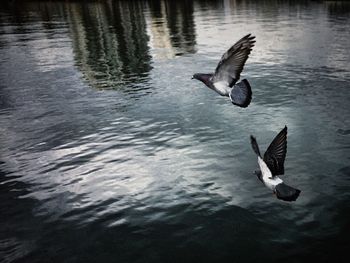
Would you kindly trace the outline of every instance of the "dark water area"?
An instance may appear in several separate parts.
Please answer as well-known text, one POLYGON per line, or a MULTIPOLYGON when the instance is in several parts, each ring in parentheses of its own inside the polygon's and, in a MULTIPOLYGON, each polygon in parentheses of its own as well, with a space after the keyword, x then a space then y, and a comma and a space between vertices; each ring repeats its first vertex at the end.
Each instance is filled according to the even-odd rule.
POLYGON ((350 243, 350 8, 349 2, 327 1, 117 1, 3 1, 0 8, 0 262, 346 262, 350 243), (255 34, 257 41, 241 77, 249 78, 253 91, 253 101, 247 109, 240 109, 191 78, 194 72, 212 72, 222 54, 236 41, 247 33, 255 34), (288 125, 288 149, 283 180, 302 191, 298 201, 290 203, 276 199, 269 190, 258 181, 253 172, 259 166, 249 143, 249 134, 255 135, 264 150, 284 125, 288 125))

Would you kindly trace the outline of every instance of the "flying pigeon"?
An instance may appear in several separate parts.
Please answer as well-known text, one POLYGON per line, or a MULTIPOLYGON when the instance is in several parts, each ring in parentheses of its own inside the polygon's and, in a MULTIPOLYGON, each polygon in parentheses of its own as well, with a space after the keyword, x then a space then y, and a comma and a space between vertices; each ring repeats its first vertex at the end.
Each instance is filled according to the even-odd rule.
POLYGON ((233 104, 245 108, 250 104, 252 96, 251 88, 249 82, 245 79, 236 84, 239 79, 245 63, 255 43, 255 36, 248 34, 235 43, 229 50, 225 52, 216 68, 215 73, 206 74, 202 73, 197 73, 192 76, 192 79, 196 79, 201 81, 208 87, 223 96, 228 96, 233 104))
POLYGON ((275 195, 279 199, 286 201, 295 201, 298 197, 301 191, 285 184, 279 176, 284 174, 284 161, 286 156, 287 148, 287 125, 282 130, 274 139, 270 145, 265 153, 262 159, 257 142, 255 137, 251 136, 251 144, 254 151, 258 156, 258 162, 260 170, 255 172, 259 180, 265 184, 265 186, 272 190, 275 195))

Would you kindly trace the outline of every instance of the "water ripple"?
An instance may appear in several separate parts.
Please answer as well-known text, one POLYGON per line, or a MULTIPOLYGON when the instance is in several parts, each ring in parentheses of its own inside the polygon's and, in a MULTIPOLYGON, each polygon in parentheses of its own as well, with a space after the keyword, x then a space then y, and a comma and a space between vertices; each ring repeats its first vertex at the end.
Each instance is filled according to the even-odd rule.
POLYGON ((78 3, 64 2, 22 2, 20 7, 15 3, 2 3, 0 23, 0 139, 1 149, 0 172, 0 222, 4 227, 0 229, 0 257, 6 262, 22 261, 87 262, 92 260, 104 262, 233 262, 239 258, 242 262, 267 261, 290 261, 292 257, 304 261, 310 258, 336 261, 346 248, 349 230, 347 221, 349 193, 349 91, 350 75, 348 8, 345 4, 325 2, 286 3, 243 1, 116 1, 78 3), (233 106, 228 99, 218 96, 199 82, 190 80, 193 72, 212 72, 224 51, 235 41, 249 32, 256 35, 257 42, 242 73, 242 78, 249 78, 253 91, 253 101, 246 110, 233 106), (297 202, 287 203, 276 199, 252 173, 258 166, 249 142, 249 135, 256 135, 263 150, 284 125, 288 125, 288 148, 284 181, 303 190, 297 202))

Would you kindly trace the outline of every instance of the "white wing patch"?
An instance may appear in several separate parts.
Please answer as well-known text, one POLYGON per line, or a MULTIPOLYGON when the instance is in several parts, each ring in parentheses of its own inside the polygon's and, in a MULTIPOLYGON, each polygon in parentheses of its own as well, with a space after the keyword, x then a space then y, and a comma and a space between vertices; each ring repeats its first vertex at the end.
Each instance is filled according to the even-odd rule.
POLYGON ((229 93, 231 89, 229 86, 229 83, 225 81, 220 81, 213 83, 215 88, 219 94, 228 96, 229 93))
POLYGON ((277 185, 283 182, 278 176, 275 176, 273 177, 271 172, 266 164, 259 155, 258 158, 258 162, 260 169, 262 173, 262 180, 266 186, 270 189, 274 191, 274 190, 276 186, 277 185))

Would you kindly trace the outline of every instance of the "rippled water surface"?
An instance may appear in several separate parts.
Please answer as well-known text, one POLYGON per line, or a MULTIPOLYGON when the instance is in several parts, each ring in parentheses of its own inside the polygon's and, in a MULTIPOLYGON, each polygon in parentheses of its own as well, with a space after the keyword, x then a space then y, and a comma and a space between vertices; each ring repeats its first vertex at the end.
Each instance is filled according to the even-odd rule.
POLYGON ((275 1, 163 1, 22 1, 6 1, 1 4, 0 41, 0 262, 307 262, 347 262, 347 250, 350 246, 350 120, 350 4, 341 2, 275 1), (223 52, 246 33, 254 33, 257 41, 242 75, 250 80, 253 91, 253 101, 246 110, 237 107, 191 78, 194 72, 212 72, 223 52), (285 181, 303 191, 295 203, 279 201, 258 181, 253 172, 257 167, 257 161, 249 143, 249 135, 254 133, 264 150, 284 124, 289 128, 285 181))

